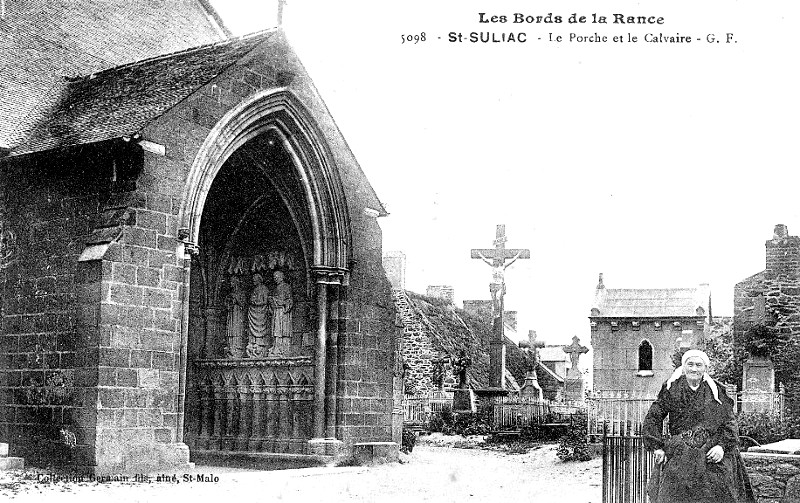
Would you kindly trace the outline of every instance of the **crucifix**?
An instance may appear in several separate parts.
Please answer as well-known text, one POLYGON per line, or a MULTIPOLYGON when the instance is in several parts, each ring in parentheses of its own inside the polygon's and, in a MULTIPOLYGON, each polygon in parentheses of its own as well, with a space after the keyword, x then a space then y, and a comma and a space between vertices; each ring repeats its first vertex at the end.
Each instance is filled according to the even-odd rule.
POLYGON ((490 284, 490 291, 492 298, 492 304, 494 317, 502 316, 502 301, 505 294, 505 285, 504 276, 505 270, 513 264, 517 259, 530 259, 530 251, 527 249, 506 249, 505 246, 507 239, 505 235, 505 225, 499 224, 496 230, 496 238, 494 241, 495 248, 489 249, 475 249, 471 250, 471 258, 476 259, 480 259, 492 267, 492 281, 490 284), (506 260, 511 261, 505 264, 506 260))
POLYGON ((530 258, 530 249, 507 249, 505 245, 507 240, 505 233, 505 225, 501 224, 496 227, 496 237, 494 241, 494 248, 486 249, 471 249, 471 258, 480 259, 492 267, 492 281, 489 286, 492 299, 493 325, 493 335, 490 352, 490 387, 505 389, 505 353, 503 320, 504 296, 506 292, 505 281, 505 270, 517 260, 530 258))

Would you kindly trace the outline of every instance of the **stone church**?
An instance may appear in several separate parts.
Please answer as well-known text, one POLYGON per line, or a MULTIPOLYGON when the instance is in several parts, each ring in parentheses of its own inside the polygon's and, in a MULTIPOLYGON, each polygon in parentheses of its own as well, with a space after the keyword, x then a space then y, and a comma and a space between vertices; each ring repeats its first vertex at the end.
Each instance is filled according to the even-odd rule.
POLYGON ((0 439, 31 464, 63 464, 92 474, 131 473, 185 465, 192 456, 225 452, 290 454, 325 459, 366 449, 379 455, 395 456, 402 413, 393 398, 402 369, 396 356, 397 330, 390 286, 381 267, 381 231, 376 219, 387 214, 280 28, 233 39, 206 1, 129 1, 41 1, 7 2, 0 25, 4 47, 0 75, 0 277, 2 304, 0 340, 0 439))
POLYGON ((591 343, 593 351, 593 391, 610 396, 622 393, 646 397, 655 397, 663 383, 667 380, 674 370, 672 355, 682 347, 696 347, 705 340, 709 324, 711 310, 709 285, 703 284, 693 288, 631 289, 606 289, 601 273, 590 315, 591 343))

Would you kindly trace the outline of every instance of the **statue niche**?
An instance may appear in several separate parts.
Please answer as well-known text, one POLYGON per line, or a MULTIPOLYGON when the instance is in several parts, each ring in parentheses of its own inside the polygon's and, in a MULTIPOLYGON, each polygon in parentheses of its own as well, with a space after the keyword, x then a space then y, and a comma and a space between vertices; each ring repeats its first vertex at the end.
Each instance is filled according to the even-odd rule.
POLYGON ((274 251, 249 257, 230 257, 227 270, 229 278, 230 291, 225 298, 224 306, 227 311, 226 344, 225 358, 232 359, 298 356, 302 352, 292 346, 293 324, 296 303, 290 278, 296 275, 295 261, 289 252, 274 251), (249 292, 242 286, 245 282, 252 285, 249 292), (267 278, 272 278, 271 284, 267 284, 267 278))

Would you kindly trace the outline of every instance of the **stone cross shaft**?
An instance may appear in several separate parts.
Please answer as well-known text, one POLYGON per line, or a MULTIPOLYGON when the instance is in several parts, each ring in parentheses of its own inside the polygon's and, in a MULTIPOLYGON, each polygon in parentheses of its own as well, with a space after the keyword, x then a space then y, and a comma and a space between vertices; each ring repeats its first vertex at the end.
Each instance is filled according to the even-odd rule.
POLYGON ((493 335, 490 344, 490 373, 489 380, 490 388, 505 389, 505 352, 503 316, 505 288, 504 271, 518 259, 530 259, 530 253, 529 249, 507 249, 505 245, 507 240, 505 233, 505 225, 501 224, 497 226, 494 248, 486 249, 471 249, 471 258, 480 259, 492 267, 492 280, 490 284, 490 291, 492 299, 493 323, 493 335))

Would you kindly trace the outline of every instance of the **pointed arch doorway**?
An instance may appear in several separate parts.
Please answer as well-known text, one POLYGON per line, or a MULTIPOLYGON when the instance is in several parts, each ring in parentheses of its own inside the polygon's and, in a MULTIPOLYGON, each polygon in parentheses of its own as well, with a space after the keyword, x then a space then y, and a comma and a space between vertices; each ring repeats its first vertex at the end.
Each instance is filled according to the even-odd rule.
POLYGON ((191 449, 307 454, 309 439, 335 436, 336 371, 337 367, 336 334, 327 327, 328 313, 345 300, 351 237, 342 187, 323 138, 308 115, 287 91, 258 94, 227 113, 207 137, 196 158, 188 180, 181 216, 183 241, 193 257, 186 282, 188 302, 184 302, 184 348, 180 383, 184 440, 191 449))

